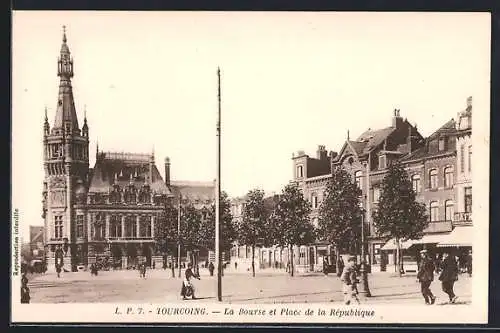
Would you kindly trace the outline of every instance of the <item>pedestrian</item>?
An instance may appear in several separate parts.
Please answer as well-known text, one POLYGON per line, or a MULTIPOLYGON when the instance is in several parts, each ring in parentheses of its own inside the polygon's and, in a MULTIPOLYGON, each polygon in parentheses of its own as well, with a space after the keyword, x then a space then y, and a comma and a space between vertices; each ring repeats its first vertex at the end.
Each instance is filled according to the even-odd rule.
POLYGON ((139 269, 140 277, 145 278, 146 272, 146 265, 145 263, 141 263, 141 265, 140 263, 138 267, 139 269))
POLYGON ((209 272, 210 272, 210 276, 213 276, 215 267, 214 266, 212 262, 210 262, 208 266, 209 272))
POLYGON ((357 284, 358 282, 356 270, 356 256, 350 256, 347 263, 343 269, 341 276, 342 286, 344 297, 344 302, 347 306, 354 300, 358 304, 360 304, 360 301, 358 297, 358 293, 357 284))
POLYGON ((339 255, 338 262, 337 260, 337 265, 338 269, 337 274, 338 277, 341 277, 345 264, 344 263, 342 256, 339 255))
POLYGON ((425 301, 425 304, 435 304, 436 297, 431 293, 430 286, 434 278, 434 268, 435 270, 434 264, 432 260, 428 255, 427 250, 420 251, 421 256, 421 260, 419 269, 417 274, 417 278, 421 285, 421 291, 425 301))
POLYGON ((30 303, 30 291, 28 285, 28 279, 25 272, 22 276, 21 283, 22 283, 21 290, 21 303, 24 304, 30 303))
POLYGON ((469 250, 469 252, 467 256, 466 262, 466 266, 467 272, 470 278, 472 275, 472 250, 469 250))
POLYGON ((441 263, 441 273, 439 279, 442 284, 442 290, 448 295, 450 303, 456 303, 457 297, 453 290, 454 284, 458 279, 458 271, 459 271, 457 263, 454 256, 448 253, 444 253, 443 261, 441 263))
POLYGON ((192 299, 196 299, 195 294, 195 289, 191 281, 193 277, 199 280, 200 280, 200 276, 198 274, 194 274, 192 270, 192 263, 188 263, 188 267, 185 272, 185 278, 182 284, 181 291, 181 295, 183 298, 183 300, 186 300, 189 295, 189 293, 192 297, 192 299), (188 288, 190 289, 190 293, 188 292, 188 288))
POLYGON ((238 263, 236 262, 234 263, 235 267, 235 270, 237 270, 238 263))
POLYGON ((323 257, 323 273, 326 277, 328 274, 328 261, 327 257, 323 257))
POLYGON ((152 266, 153 271, 155 268, 155 261, 153 261, 152 266))

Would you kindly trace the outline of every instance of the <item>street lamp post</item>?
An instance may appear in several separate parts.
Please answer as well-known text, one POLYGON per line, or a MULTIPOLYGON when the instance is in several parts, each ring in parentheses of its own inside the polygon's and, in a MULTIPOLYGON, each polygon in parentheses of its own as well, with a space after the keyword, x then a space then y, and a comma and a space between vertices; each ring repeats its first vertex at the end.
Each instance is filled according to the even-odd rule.
MULTIPOLYGON (((365 239, 365 220, 364 215, 362 215, 361 222, 361 251, 360 274, 360 281, 358 290, 359 294, 363 297, 371 297, 368 281, 368 277, 366 269, 365 239)), ((370 154, 368 160, 365 164, 366 168, 366 193, 365 197, 366 203, 366 220, 369 221, 370 211, 370 199, 369 195, 370 183, 369 179, 370 167, 370 154)))

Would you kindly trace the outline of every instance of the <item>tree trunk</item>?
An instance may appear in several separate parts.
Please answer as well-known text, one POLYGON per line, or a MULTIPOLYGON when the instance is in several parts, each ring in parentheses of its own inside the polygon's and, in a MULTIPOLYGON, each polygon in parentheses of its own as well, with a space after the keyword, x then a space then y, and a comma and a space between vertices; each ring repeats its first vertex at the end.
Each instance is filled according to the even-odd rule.
POLYGON ((294 261, 293 246, 294 245, 290 244, 290 252, 291 256, 290 265, 290 273, 293 278, 294 275, 294 261))
POLYGON ((283 264, 282 256, 282 252, 283 250, 281 246, 280 247, 280 252, 279 267, 281 270, 282 266, 282 262, 283 264))
POLYGON ((397 237, 396 239, 396 266, 398 270, 398 274, 401 278, 402 274, 401 273, 402 271, 400 253, 401 252, 399 239, 397 237))
POLYGON ((336 262, 335 261, 336 272, 338 276, 340 271, 340 251, 338 247, 336 245, 335 247, 335 256, 336 262))
POLYGON ((252 276, 255 277, 255 244, 252 244, 252 276))

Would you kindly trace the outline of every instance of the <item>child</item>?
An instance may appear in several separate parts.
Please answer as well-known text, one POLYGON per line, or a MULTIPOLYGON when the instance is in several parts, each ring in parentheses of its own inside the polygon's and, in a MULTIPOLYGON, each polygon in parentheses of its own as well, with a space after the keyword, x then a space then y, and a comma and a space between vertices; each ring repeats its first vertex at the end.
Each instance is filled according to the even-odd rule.
POLYGON ((361 304, 360 303, 358 296, 357 282, 358 283, 356 271, 356 257, 350 256, 343 270, 341 277, 342 284, 344 296, 344 304, 349 305, 354 298, 357 304, 361 304))

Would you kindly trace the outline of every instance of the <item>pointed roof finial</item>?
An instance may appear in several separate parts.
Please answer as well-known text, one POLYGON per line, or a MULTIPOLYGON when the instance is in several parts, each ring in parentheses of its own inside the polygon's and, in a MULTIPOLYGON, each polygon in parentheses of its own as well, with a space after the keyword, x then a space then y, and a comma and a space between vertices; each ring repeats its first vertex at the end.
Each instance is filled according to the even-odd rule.
POLYGON ((63 30, 63 40, 62 38, 63 43, 66 43, 67 42, 66 31, 66 26, 64 25, 62 26, 63 30))
POLYGON ((49 121, 48 120, 47 110, 47 106, 46 105, 44 110, 45 118, 45 122, 49 121))
POLYGON ((87 113, 86 104, 84 104, 84 118, 85 122, 87 118, 87 113))
POLYGON ((350 132, 351 131, 347 130, 347 140, 350 140, 350 132))

